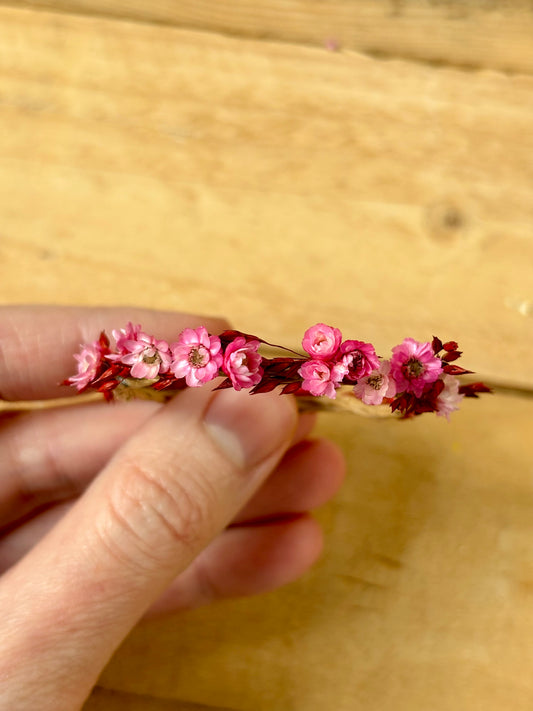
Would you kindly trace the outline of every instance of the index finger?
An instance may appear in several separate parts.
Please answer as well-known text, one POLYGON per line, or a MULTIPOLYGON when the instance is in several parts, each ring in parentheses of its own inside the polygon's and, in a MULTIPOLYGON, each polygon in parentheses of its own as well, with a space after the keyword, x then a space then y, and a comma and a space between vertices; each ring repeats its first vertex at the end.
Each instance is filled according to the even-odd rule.
POLYGON ((81 344, 93 342, 104 329, 109 335, 112 329, 124 327, 128 321, 142 325, 143 330, 158 338, 173 341, 184 328, 204 326, 212 333, 217 333, 228 327, 226 320, 176 312, 156 311, 147 309, 122 307, 116 308, 94 307, 32 306, 0 306, 0 397, 6 400, 18 400, 41 399, 74 395, 74 389, 69 389, 59 384, 75 372, 76 366, 73 355, 78 352, 81 344))

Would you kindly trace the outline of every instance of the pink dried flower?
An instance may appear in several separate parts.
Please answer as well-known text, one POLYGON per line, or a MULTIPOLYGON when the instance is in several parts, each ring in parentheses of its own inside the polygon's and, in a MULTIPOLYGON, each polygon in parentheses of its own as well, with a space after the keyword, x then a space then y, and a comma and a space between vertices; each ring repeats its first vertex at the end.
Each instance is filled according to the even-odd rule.
POLYGON ((116 342, 116 346, 119 354, 121 354, 129 352, 128 342, 137 340, 138 335, 142 332, 141 325, 134 326, 132 322, 129 322, 124 329, 117 329, 112 331, 112 334, 116 342))
POLYGON ((95 341, 91 344, 82 346, 82 350, 79 354, 75 354, 74 357, 77 362, 77 374, 68 378, 67 382, 75 386, 79 392, 83 390, 97 377, 103 362, 103 356, 107 349, 107 340, 103 334, 99 340, 95 341))
POLYGON ((451 375, 443 374, 440 379, 444 382, 444 387, 436 400, 436 415, 443 416, 449 421, 449 417, 452 412, 459 409, 459 404, 465 395, 459 393, 459 382, 457 378, 451 375))
POLYGON ((336 399, 336 389, 344 375, 344 371, 336 365, 331 366, 321 360, 308 360, 299 368, 298 373, 303 378, 302 389, 315 396, 319 396, 324 395, 332 399, 336 399))
POLYGON ((113 331, 113 335, 117 342, 119 353, 106 356, 111 361, 118 361, 131 367, 130 373, 133 378, 146 379, 155 379, 161 374, 168 372, 171 361, 170 345, 164 340, 158 340, 141 331, 139 326, 135 327, 129 322, 127 327, 118 331, 113 331))
POLYGON ((261 381, 263 371, 261 367, 262 358, 258 351, 260 344, 258 340, 248 341, 243 335, 235 339, 227 345, 224 354, 222 367, 224 371, 229 377, 235 390, 253 387, 261 381))
POLYGON ((372 344, 354 340, 348 340, 343 342, 340 348, 340 352, 342 355, 341 363, 345 366, 347 379, 353 381, 357 380, 368 375, 373 371, 379 369, 380 365, 379 359, 372 344))
POLYGON ((402 343, 393 348, 391 362, 391 373, 397 387, 397 392, 412 392, 417 397, 421 397, 426 385, 435 382, 443 371, 441 360, 435 356, 430 343, 421 343, 411 338, 406 338, 402 343))
POLYGON ((221 340, 216 336, 210 336, 204 326, 196 329, 187 328, 180 335, 177 342, 171 346, 173 358, 171 369, 177 378, 185 378, 187 385, 194 387, 200 386, 216 377, 223 361, 223 356, 221 350, 221 340))
POLYGON ((336 355, 342 339, 342 335, 340 330, 321 323, 319 323, 306 330, 302 343, 303 348, 312 358, 320 360, 328 360, 336 355))
POLYGON ((432 411, 448 419, 464 397, 475 397, 491 390, 481 382, 460 385, 456 376, 471 372, 454 364, 461 354, 455 341, 443 342, 435 336, 432 343, 424 343, 408 338, 394 348, 390 362, 379 359, 371 343, 353 340, 342 341, 341 331, 320 322, 306 330, 302 343, 310 357, 306 359, 292 349, 273 345, 254 336, 235 330, 226 330, 218 336, 211 336, 204 327, 184 330, 173 345, 143 333, 140 326, 129 322, 124 329, 112 331, 117 346, 111 353, 107 336, 102 332, 98 341, 84 346, 76 357, 78 373, 64 381, 81 392, 90 387, 103 395, 106 400, 134 397, 152 397, 164 401, 186 386, 195 387, 214 379, 218 375, 225 375, 218 388, 249 389, 252 394, 270 392, 279 387, 281 394, 324 396, 335 400, 337 389, 344 383, 353 383, 353 395, 369 406, 387 402, 392 412, 408 418, 432 411), (285 354, 273 357, 260 356, 259 350, 262 343, 281 350, 285 354))
POLYGON ((373 371, 367 376, 358 381, 353 390, 354 394, 367 405, 379 405, 383 403, 384 398, 391 398, 395 396, 396 392, 396 385, 394 381, 390 376, 390 372, 391 366, 389 360, 383 360, 380 365, 379 368, 373 371))

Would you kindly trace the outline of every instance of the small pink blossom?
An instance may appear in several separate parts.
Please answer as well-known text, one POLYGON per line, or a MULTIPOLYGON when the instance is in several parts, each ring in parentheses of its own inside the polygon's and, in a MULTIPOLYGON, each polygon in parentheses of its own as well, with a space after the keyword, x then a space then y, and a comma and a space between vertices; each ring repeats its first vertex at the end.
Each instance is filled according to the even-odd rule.
POLYGON ((340 350, 342 357, 340 362, 345 366, 347 379, 353 381, 357 380, 368 375, 373 371, 379 369, 380 363, 379 359, 372 344, 354 340, 347 340, 342 343, 340 350))
POLYGON ((345 373, 336 365, 331 366, 321 360, 308 360, 299 368, 298 373, 303 378, 302 388, 315 396, 319 396, 324 395, 332 399, 336 399, 336 390, 345 373))
POLYGON ((252 387, 260 382, 262 377, 263 371, 261 367, 262 358, 258 351, 260 344, 258 340, 247 341, 245 337, 241 336, 229 343, 225 350, 222 367, 224 371, 229 377, 235 390, 239 390, 252 387))
POLYGON ((127 344, 131 341, 136 341, 140 333, 142 333, 141 325, 134 326, 132 322, 128 322, 125 328, 112 330, 112 334, 116 342, 116 347, 120 355, 131 351, 127 344))
POLYGON ((436 401, 436 415, 443 416, 449 421, 449 417, 452 412, 459 409, 459 404, 465 395, 459 393, 459 382, 457 378, 451 375, 445 374, 440 377, 444 383, 444 387, 436 401))
POLYGON ((160 374, 168 372, 171 361, 170 345, 165 341, 156 339, 140 330, 140 326, 135 327, 129 322, 126 329, 116 330, 112 332, 117 344, 118 353, 106 356, 111 361, 118 361, 131 367, 130 373, 133 378, 146 379, 155 379, 160 374))
POLYGON ((193 387, 199 386, 215 378, 223 362, 223 355, 221 351, 221 340, 216 336, 210 336, 204 326, 196 329, 187 328, 180 335, 177 342, 171 346, 173 358, 171 369, 177 378, 185 378, 187 385, 193 387))
POLYGON ((395 396, 396 392, 396 385, 394 381, 390 376, 390 372, 391 368, 390 361, 383 360, 378 368, 365 377, 360 379, 354 387, 353 393, 367 405, 379 405, 383 403, 384 398, 391 398, 395 396))
POLYGON ((303 348, 312 358, 320 360, 328 360, 335 356, 341 343, 342 335, 340 330, 321 323, 319 323, 306 330, 302 343, 303 348))
POLYGON ((77 390, 81 391, 87 387, 96 377, 100 369, 103 359, 103 355, 105 350, 100 339, 91 344, 82 346, 82 350, 79 354, 75 354, 74 357, 78 365, 76 375, 70 377, 67 382, 76 386, 77 390))
POLYGON ((443 371, 441 360, 435 356, 430 343, 421 343, 411 338, 406 338, 403 342, 393 348, 391 362, 391 373, 397 387, 397 392, 412 392, 417 397, 421 397, 426 385, 435 382, 443 371))

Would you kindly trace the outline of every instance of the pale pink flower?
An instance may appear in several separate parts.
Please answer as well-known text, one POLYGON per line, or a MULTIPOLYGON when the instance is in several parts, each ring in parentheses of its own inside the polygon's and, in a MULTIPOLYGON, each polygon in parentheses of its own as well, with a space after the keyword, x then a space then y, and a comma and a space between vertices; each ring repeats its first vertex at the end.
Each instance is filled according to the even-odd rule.
POLYGON ((459 382, 457 378, 449 374, 445 374, 440 377, 444 383, 444 388, 436 399, 436 415, 443 416, 449 421, 449 415, 454 411, 459 409, 459 404, 465 395, 459 393, 459 382))
POLYGON ((225 350, 223 360, 223 370, 229 377, 235 390, 240 390, 243 388, 249 388, 259 383, 262 377, 263 371, 261 367, 262 358, 258 351, 260 344, 258 340, 247 341, 245 337, 240 336, 229 343, 225 350))
POLYGON ((347 379, 353 381, 357 380, 368 375, 373 371, 378 369, 380 365, 379 359, 372 344, 354 340, 347 340, 342 343, 340 349, 342 356, 340 362, 345 366, 347 379))
POLYGON ((133 378, 146 379, 155 379, 160 374, 168 372, 171 361, 170 345, 165 341, 156 339, 140 330, 140 326, 135 327, 129 322, 126 329, 116 330, 112 332, 117 344, 119 353, 107 355, 108 360, 121 362, 125 365, 131 366, 130 373, 133 378))
POLYGON ((187 385, 193 387, 200 386, 216 377, 223 361, 223 356, 221 350, 221 340, 216 336, 210 336, 204 326, 196 329, 187 328, 180 335, 177 342, 171 346, 173 358, 171 369, 177 378, 185 378, 187 385))
POLYGON ((435 382, 442 372, 442 364, 440 359, 435 356, 430 343, 421 343, 411 338, 406 338, 402 343, 393 348, 391 362, 391 373, 397 387, 397 392, 411 392, 417 397, 421 397, 427 384, 435 382))
POLYGON ((82 346, 81 353, 73 355, 77 362, 77 374, 67 379, 69 383, 76 386, 77 390, 80 391, 84 389, 94 380, 98 373, 103 359, 103 349, 100 339, 91 344, 82 346))
POLYGON ((303 378, 302 388, 315 396, 319 396, 324 395, 332 399, 336 399, 336 389, 342 379, 344 372, 335 365, 331 366, 321 360, 308 360, 299 368, 298 373, 303 378))
POLYGON ((120 354, 129 352, 128 342, 132 341, 136 341, 139 334, 142 333, 141 329, 141 325, 134 326, 132 322, 129 322, 124 329, 118 329, 112 330, 112 334, 116 342, 116 346, 119 353, 120 354))
POLYGON ((353 390, 354 394, 367 405, 379 405, 383 403, 384 398, 391 398, 395 396, 396 392, 396 385, 394 381, 390 376, 390 370, 391 368, 390 361, 385 360, 380 363, 379 368, 373 371, 368 375, 358 381, 353 390))
POLYGON ((336 355, 342 339, 342 335, 340 330, 321 323, 319 323, 307 329, 304 335, 302 343, 303 348, 312 358, 320 360, 328 360, 336 355))

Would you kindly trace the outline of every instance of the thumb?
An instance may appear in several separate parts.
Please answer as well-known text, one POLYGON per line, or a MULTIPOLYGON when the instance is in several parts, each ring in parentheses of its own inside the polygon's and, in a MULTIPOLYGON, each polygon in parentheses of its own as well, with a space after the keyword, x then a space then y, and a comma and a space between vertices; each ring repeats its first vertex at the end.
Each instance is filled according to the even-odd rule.
POLYGON ((78 708, 89 693, 106 661, 134 624, 177 574, 184 570, 198 553, 226 526, 274 468, 289 445, 296 426, 296 408, 292 398, 272 394, 257 396, 231 390, 215 392, 188 389, 167 405, 120 450, 70 512, 58 524, 19 564, 6 573, 0 584, 0 607, 4 616, 0 628, 0 697, 6 708, 33 709, 37 697, 41 711, 78 708), (52 699, 42 698, 52 679, 52 699))

